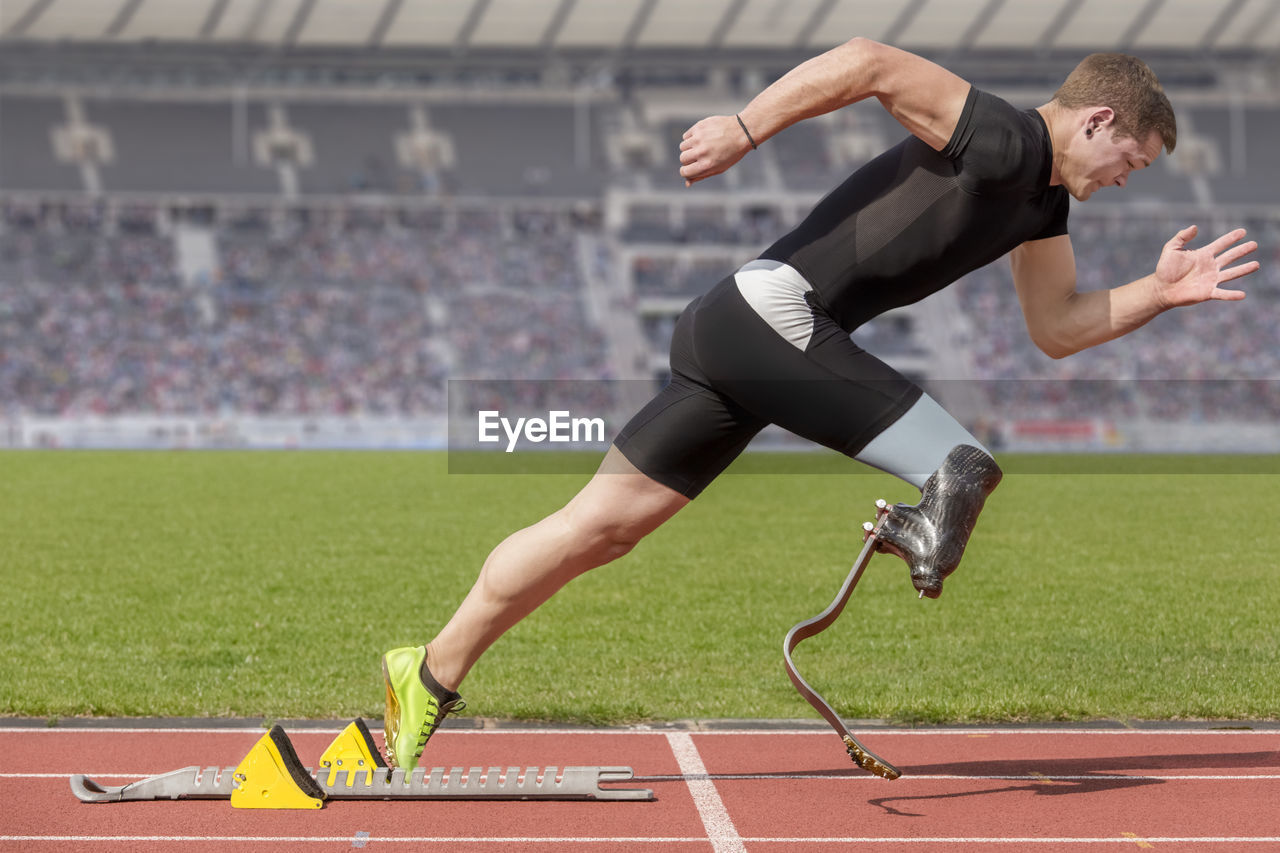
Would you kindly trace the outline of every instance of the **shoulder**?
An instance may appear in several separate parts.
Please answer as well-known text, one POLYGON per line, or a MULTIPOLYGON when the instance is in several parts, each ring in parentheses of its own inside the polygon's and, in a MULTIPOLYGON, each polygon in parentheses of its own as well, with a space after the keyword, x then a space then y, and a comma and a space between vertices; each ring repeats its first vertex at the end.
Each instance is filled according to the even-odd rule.
POLYGON ((1024 186, 1030 189, 1043 189, 1047 184, 1047 167, 1051 165, 1052 153, 1045 124, 1033 110, 1020 109, 1002 98, 974 87, 971 91, 954 134, 942 154, 957 162, 962 179, 974 190, 987 186, 1024 186))
POLYGON ((935 151, 939 151, 953 135, 971 87, 967 81, 936 63, 904 50, 856 37, 849 44, 851 55, 865 57, 865 66, 853 65, 862 69, 858 76, 866 90, 860 94, 873 94, 896 120, 935 151))

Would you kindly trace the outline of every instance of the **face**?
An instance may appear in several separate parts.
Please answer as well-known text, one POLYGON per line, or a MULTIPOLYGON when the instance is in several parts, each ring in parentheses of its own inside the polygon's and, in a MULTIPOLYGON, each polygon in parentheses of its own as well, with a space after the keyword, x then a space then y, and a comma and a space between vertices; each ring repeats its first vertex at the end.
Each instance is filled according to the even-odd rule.
POLYGON ((1115 135, 1112 122, 1091 122, 1079 131, 1064 164, 1063 183, 1074 198, 1083 202, 1100 188, 1114 186, 1123 188, 1127 183, 1130 173, 1148 166, 1158 157, 1162 147, 1161 135, 1153 131, 1143 140, 1115 135))

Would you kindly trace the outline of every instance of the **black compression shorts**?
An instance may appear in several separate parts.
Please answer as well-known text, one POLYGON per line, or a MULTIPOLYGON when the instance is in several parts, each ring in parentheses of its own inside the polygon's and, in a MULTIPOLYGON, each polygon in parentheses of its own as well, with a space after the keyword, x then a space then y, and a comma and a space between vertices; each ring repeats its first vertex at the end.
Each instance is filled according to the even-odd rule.
POLYGON ((798 343, 787 339, 747 302, 732 275, 689 304, 675 324, 670 352, 671 381, 625 425, 613 443, 633 465, 651 478, 691 498, 695 497, 740 454, 753 437, 770 423, 851 457, 905 413, 921 397, 922 390, 883 362, 858 347, 828 315, 812 291, 793 297, 803 303, 789 306, 813 321, 798 343))

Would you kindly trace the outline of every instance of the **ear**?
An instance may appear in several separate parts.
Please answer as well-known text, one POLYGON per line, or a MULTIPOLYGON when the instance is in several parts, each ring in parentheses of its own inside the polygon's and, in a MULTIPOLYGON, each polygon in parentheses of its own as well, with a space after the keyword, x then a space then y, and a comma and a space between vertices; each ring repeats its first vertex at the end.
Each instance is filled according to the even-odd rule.
POLYGON ((1095 108, 1089 113, 1085 124, 1086 129, 1095 130, 1099 130, 1103 128, 1109 128, 1114 123, 1115 115, 1113 110, 1109 107, 1104 106, 1095 108))

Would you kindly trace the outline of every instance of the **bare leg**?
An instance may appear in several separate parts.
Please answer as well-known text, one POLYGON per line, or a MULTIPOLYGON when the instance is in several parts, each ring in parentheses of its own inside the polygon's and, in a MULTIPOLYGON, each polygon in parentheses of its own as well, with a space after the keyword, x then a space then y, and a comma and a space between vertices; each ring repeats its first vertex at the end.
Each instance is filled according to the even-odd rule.
POLYGON ((610 448, 596 475, 565 507, 531 526, 512 534, 495 548, 486 559, 476 583, 450 621, 428 645, 427 665, 435 679, 448 690, 456 690, 474 663, 492 643, 576 576, 627 554, 637 542, 676 513, 690 499, 642 474, 615 447, 610 448))

